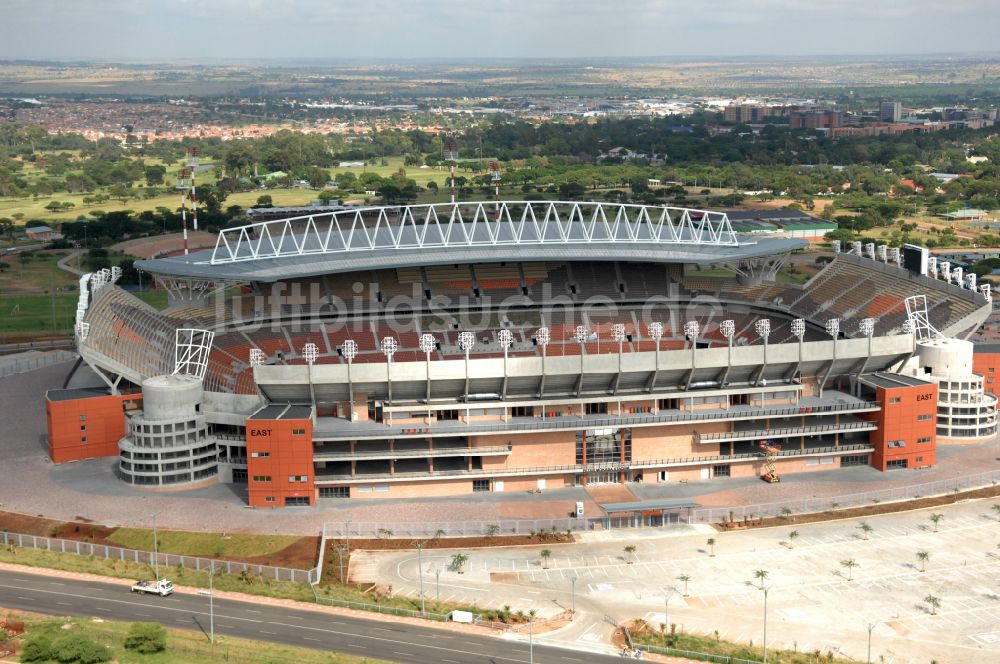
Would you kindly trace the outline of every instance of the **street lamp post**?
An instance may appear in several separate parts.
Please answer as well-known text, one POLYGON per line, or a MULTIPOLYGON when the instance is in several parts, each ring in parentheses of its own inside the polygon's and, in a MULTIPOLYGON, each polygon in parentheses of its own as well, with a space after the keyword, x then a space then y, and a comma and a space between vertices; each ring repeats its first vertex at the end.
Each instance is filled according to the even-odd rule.
POLYGON ((763 588, 764 598, 764 610, 763 633, 763 660, 764 664, 767 664, 767 603, 769 587, 763 588))
POLYGON ((870 622, 866 625, 868 634, 867 651, 867 664, 871 664, 871 646, 872 634, 873 630, 878 623, 876 622, 870 622))
POLYGON ((571 610, 572 614, 571 617, 571 621, 575 619, 575 585, 579 578, 578 574, 574 574, 571 578, 571 610))
POLYGON ((421 606, 421 613, 426 615, 425 606, 425 599, 423 581, 422 552, 422 549, 425 543, 421 542, 416 545, 418 552, 418 568, 419 586, 421 606))
POLYGON ((209 576, 210 584, 209 594, 210 612, 210 643, 214 645, 214 561, 210 568, 209 576))
POLYGON ((440 566, 435 567, 436 587, 436 603, 440 605, 440 578, 441 570, 440 566))
POLYGON ((154 512, 152 515, 153 533, 153 559, 155 575, 157 583, 159 582, 160 578, 158 568, 158 542, 156 520, 158 513, 154 512))

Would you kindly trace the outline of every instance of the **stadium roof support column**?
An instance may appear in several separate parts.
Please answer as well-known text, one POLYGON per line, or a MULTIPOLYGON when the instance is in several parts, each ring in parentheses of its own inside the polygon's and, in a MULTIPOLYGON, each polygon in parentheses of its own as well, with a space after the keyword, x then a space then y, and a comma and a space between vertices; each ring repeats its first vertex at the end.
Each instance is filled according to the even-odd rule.
MULTIPOLYGON (((434 336, 430 334, 422 334, 419 341, 420 350, 425 353, 426 361, 425 370, 426 368, 426 403, 430 404, 431 398, 431 378, 430 376, 431 354, 436 348, 436 340, 434 336)), ((428 409, 428 420, 431 416, 431 412, 428 409)))
MULTIPOLYGON (((498 331, 497 337, 500 344, 503 348, 504 357, 502 386, 501 391, 501 399, 506 399, 507 395, 508 377, 508 352, 510 347, 513 342, 513 333, 508 329, 505 328, 498 331)), ((503 409, 506 417, 507 409, 503 409)))
POLYGON ((354 399, 352 373, 352 363, 357 354, 358 348, 357 343, 352 339, 346 339, 341 346, 341 352, 347 363, 347 371, 349 402, 349 421, 356 421, 356 417, 354 407, 354 399))
POLYGON ((876 319, 872 318, 864 318, 859 323, 859 332, 867 338, 868 342, 868 351, 865 357, 861 360, 860 365, 855 373, 856 377, 860 377, 865 371, 867 367, 872 350, 872 339, 875 327, 876 319))

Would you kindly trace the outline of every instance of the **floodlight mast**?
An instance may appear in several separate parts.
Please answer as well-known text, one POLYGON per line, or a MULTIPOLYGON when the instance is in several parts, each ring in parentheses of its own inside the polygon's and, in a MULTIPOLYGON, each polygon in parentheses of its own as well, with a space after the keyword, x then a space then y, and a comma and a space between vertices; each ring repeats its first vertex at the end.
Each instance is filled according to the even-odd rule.
POLYGON ((313 379, 313 366, 319 354, 318 347, 315 343, 309 342, 304 345, 302 351, 302 356, 305 360, 307 364, 308 379, 311 401, 313 409, 313 420, 315 421, 317 406, 315 395, 315 391, 313 379))
MULTIPOLYGON (((504 328, 498 331, 497 338, 500 345, 502 346, 504 355, 503 378, 501 393, 501 398, 506 400, 508 380, 508 355, 509 349, 513 342, 513 333, 508 328, 504 328)), ((508 411, 504 408, 504 414, 508 411)))
POLYGON ((613 341, 618 342, 618 372, 615 379, 613 390, 613 394, 617 394, 619 388, 622 371, 623 343, 626 339, 625 325, 621 323, 614 323, 611 327, 613 341))
MULTIPOLYGON (((799 375, 803 356, 803 345, 806 328, 804 319, 799 318, 792 320, 790 325, 792 334, 798 339, 798 359, 795 367, 788 378, 793 379, 799 375)), ((797 391, 798 398, 801 397, 801 391, 797 391)))
POLYGON ((727 348, 728 358, 727 365, 719 382, 721 387, 725 387, 728 378, 728 374, 732 365, 732 357, 733 341, 735 334, 735 322, 731 319, 724 319, 719 326, 720 332, 723 337, 727 339, 727 348))
POLYGON ((759 337, 763 340, 764 346, 763 363, 758 371, 757 378, 755 382, 755 386, 760 385, 764 378, 764 374, 768 361, 768 341, 771 330, 771 320, 764 318, 755 321, 755 331, 759 337))
MULTIPOLYGON (((542 372, 538 394, 538 399, 543 399, 544 395, 546 372, 546 366, 547 346, 551 340, 551 335, 548 327, 542 326, 537 329, 535 335, 536 343, 542 348, 542 372)), ((544 405, 542 408, 542 418, 545 419, 544 405)))
POLYGON ((380 345, 381 352, 385 355, 387 361, 386 365, 387 381, 387 402, 391 405, 393 401, 392 396, 391 371, 392 359, 398 348, 398 343, 395 338, 386 336, 382 338, 380 345))
POLYGON ((583 325, 577 325, 574 332, 574 337, 580 345, 580 366, 576 392, 576 397, 579 398, 582 393, 584 370, 584 358, 586 346, 585 345, 592 332, 583 325))
POLYGON ((358 344, 352 339, 346 339, 341 346, 341 353, 347 363, 347 373, 349 389, 349 405, 350 409, 349 418, 350 421, 356 421, 356 416, 354 406, 354 399, 352 375, 352 364, 358 352, 358 344))
POLYGON ((475 343, 475 337, 473 333, 469 331, 464 331, 459 333, 458 338, 460 349, 464 351, 465 359, 465 396, 467 416, 467 422, 470 416, 469 394, 470 390, 470 380, 469 357, 471 350, 475 343))
POLYGON ((649 336, 654 339, 655 343, 654 362, 654 371, 647 386, 647 392, 651 393, 654 389, 658 375, 660 354, 660 341, 664 333, 664 327, 662 322, 654 321, 649 323, 647 330, 649 336))
MULTIPOLYGON (((421 335, 419 342, 419 347, 421 351, 425 353, 426 361, 426 403, 430 404, 431 396, 431 385, 430 372, 431 354, 437 347, 437 342, 435 337, 431 334, 426 333, 421 335)), ((430 412, 428 409, 428 420, 430 417, 430 412)))

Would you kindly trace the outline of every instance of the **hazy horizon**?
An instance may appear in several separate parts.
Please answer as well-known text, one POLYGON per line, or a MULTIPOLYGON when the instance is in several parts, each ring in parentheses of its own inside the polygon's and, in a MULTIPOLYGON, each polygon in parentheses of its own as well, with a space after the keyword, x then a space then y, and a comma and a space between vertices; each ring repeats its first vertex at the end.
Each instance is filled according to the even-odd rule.
POLYGON ((0 44, 0 59, 43 61, 109 61, 142 63, 243 61, 260 62, 329 62, 367 60, 382 62, 481 60, 612 60, 618 58, 813 58, 990 56, 998 52, 995 36, 1000 30, 1000 16, 990 0, 955 0, 945 5, 927 0, 846 0, 821 6, 799 0, 718 0, 710 5, 672 0, 535 0, 501 0, 472 4, 459 0, 437 0, 427 3, 381 0, 348 3, 343 0, 291 0, 283 3, 260 0, 173 0, 168 4, 147 0, 4 0, 5 39, 0 44))

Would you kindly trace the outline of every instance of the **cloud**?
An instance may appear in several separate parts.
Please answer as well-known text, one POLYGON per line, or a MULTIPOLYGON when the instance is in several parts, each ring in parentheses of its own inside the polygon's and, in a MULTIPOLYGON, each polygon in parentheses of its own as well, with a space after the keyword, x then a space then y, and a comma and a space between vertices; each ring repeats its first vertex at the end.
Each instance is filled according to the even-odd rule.
POLYGON ((945 6, 929 0, 839 0, 835 3, 812 3, 805 0, 715 0, 706 3, 687 0, 430 0, 170 0, 4 0, 5 39, 0 44, 0 58, 94 58, 125 59, 305 57, 365 59, 392 59, 430 57, 554 57, 794 55, 992 51, 1000 28, 1000 16, 991 0, 952 0, 945 6))

